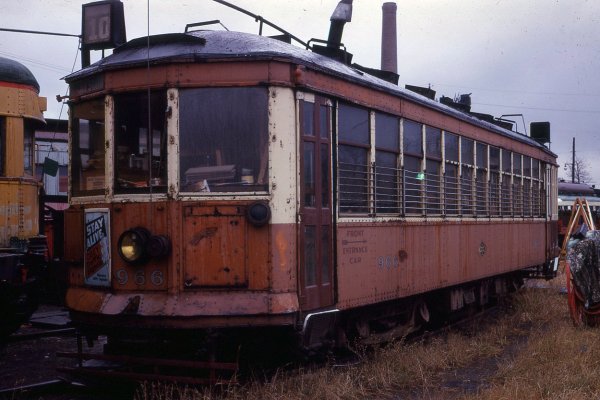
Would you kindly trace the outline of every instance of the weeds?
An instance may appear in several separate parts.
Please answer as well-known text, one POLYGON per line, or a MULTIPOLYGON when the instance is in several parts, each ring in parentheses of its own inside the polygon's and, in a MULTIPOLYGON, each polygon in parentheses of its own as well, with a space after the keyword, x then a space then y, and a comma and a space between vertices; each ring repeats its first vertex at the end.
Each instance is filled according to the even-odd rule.
POLYGON ((332 363, 317 369, 300 369, 292 371, 279 371, 266 380, 250 382, 242 386, 231 385, 217 388, 184 388, 168 385, 143 385, 135 398, 141 400, 173 400, 261 399, 272 400, 303 399, 331 399, 418 398, 491 399, 577 399, 600 398, 600 329, 574 328, 570 321, 565 297, 558 291, 565 281, 558 278, 549 284, 547 289, 531 288, 521 290, 509 300, 509 311, 489 324, 484 322, 473 328, 469 334, 459 331, 452 331, 441 337, 430 338, 420 343, 394 343, 371 352, 358 349, 361 362, 341 368, 332 363))

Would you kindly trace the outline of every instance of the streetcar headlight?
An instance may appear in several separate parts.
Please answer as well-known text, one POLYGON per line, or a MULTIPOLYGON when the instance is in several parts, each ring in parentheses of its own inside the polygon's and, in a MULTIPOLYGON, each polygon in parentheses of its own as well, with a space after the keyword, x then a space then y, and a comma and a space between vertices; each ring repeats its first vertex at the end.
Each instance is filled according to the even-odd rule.
POLYGON ((152 235, 148 241, 146 249, 149 256, 154 258, 158 258, 167 256, 170 252, 171 248, 171 244, 170 240, 167 236, 163 235, 152 235))
POLYGON ((261 202, 256 202, 249 205, 247 209, 246 215, 249 221, 254 225, 258 227, 263 226, 268 223, 269 219, 270 219, 271 213, 270 209, 268 205, 261 202))
POLYGON ((128 230, 121 234, 118 243, 118 250, 119 254, 126 262, 133 263, 144 261, 147 256, 146 247, 150 236, 150 232, 144 228, 140 227, 128 230))

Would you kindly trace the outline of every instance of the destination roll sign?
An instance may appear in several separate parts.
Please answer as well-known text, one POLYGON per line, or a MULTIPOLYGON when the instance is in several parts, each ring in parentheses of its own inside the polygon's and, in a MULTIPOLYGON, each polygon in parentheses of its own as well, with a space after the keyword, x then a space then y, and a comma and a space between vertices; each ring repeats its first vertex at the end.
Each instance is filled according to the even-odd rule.
POLYGON ((126 42, 126 35, 123 6, 122 1, 99 1, 82 5, 82 47, 87 50, 97 50, 113 48, 118 46, 126 42))

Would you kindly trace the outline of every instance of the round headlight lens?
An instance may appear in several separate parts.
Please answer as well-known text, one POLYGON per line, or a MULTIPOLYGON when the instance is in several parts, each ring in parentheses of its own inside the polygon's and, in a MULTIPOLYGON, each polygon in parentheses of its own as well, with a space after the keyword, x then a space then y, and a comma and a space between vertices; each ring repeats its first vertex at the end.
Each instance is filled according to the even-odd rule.
POLYGON ((124 232, 120 237, 118 243, 118 250, 120 255, 126 262, 133 263, 143 261, 146 257, 146 245, 150 236, 149 231, 144 228, 135 228, 124 232))

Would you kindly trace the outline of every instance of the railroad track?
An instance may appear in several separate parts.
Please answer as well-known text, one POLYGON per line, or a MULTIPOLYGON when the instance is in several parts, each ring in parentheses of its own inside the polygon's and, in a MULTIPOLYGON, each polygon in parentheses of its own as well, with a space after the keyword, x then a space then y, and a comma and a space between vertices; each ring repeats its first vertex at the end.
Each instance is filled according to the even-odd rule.
POLYGON ((17 334, 12 335, 7 338, 7 342, 12 343, 33 340, 41 338, 63 336, 74 336, 76 332, 76 328, 60 328, 56 329, 47 329, 34 332, 17 334))
MULTIPOLYGON (((91 393, 90 389, 83 384, 71 382, 61 378, 57 378, 36 383, 8 388, 0 390, 0 399, 27 398, 43 395, 60 395, 80 393, 71 398, 87 399, 91 393)), ((420 331, 402 339, 407 343, 412 343, 429 340, 446 334, 454 330, 467 330, 483 320, 492 323, 493 319, 507 307, 500 304, 467 316, 451 323, 447 323, 432 330, 420 331)), ((72 328, 52 329, 28 334, 12 335, 11 342, 17 342, 52 336, 74 335, 76 331, 72 328)), ((354 353, 350 350, 346 352, 338 354, 331 364, 331 359, 327 360, 332 368, 350 368, 365 361, 364 356, 354 353)), ((324 361, 310 360, 313 365, 325 365, 324 361)), ((288 365, 286 369, 292 369, 299 364, 288 365)), ((111 379, 108 373, 102 378, 111 379)), ((171 381, 177 381, 171 376, 171 381)), ((130 376, 135 380, 135 376, 130 376)))

